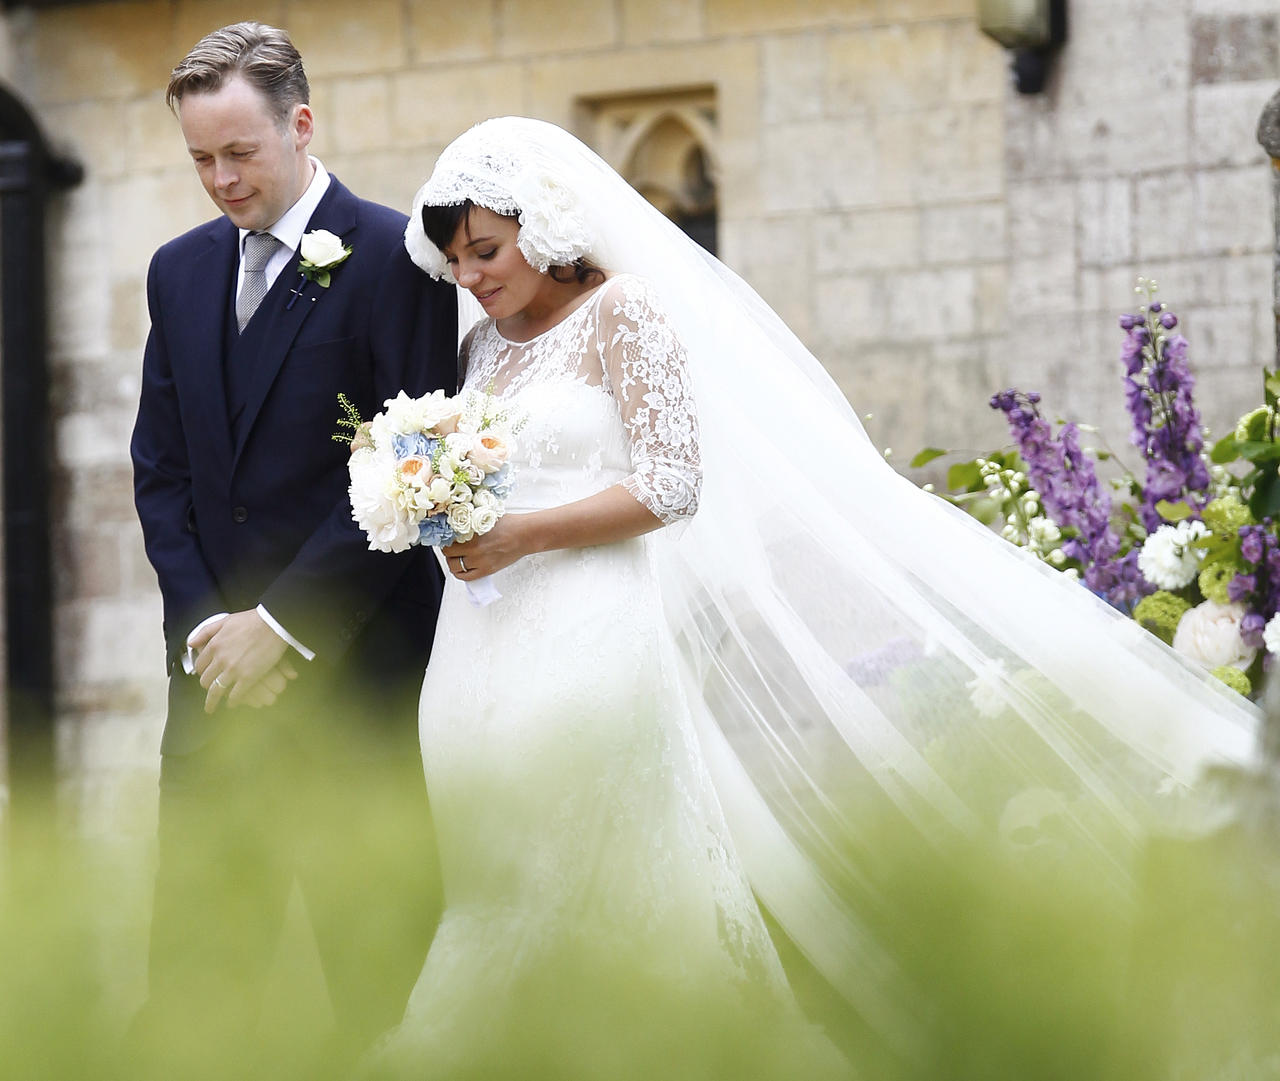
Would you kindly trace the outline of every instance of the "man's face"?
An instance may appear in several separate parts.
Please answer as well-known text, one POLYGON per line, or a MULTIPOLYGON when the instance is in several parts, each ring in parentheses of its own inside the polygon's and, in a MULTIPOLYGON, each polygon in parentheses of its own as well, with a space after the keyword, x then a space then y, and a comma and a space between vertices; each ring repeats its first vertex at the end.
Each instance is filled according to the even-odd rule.
POLYGON ((308 105, 295 105, 283 126, 277 121, 261 92, 236 75, 215 92, 185 94, 178 104, 178 118, 189 151, 205 190, 223 213, 238 227, 259 231, 272 225, 305 191, 313 172, 306 150, 313 134, 313 116, 308 105))

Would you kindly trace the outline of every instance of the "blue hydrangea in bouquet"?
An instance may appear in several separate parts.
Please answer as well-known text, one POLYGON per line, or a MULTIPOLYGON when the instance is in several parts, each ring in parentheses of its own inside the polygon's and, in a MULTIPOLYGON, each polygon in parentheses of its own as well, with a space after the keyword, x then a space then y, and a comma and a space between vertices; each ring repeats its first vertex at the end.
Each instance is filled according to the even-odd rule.
MULTIPOLYGON (((1040 394, 1010 389, 994 394, 989 405, 1005 415, 1013 442, 1007 447, 949 466, 944 497, 999 530, 1004 537, 1071 576, 1244 695, 1250 694, 1280 646, 1280 375, 1264 370, 1264 404, 1240 418, 1233 432, 1209 446, 1194 399, 1195 379, 1188 362, 1188 340, 1177 331, 1178 318, 1156 295, 1156 282, 1138 279, 1139 308, 1120 317, 1122 380, 1139 469, 1124 468, 1119 454, 1085 443, 1097 430, 1071 421, 1049 421, 1042 411, 1040 394)), ((912 459, 918 468, 950 452, 928 447, 912 459)))

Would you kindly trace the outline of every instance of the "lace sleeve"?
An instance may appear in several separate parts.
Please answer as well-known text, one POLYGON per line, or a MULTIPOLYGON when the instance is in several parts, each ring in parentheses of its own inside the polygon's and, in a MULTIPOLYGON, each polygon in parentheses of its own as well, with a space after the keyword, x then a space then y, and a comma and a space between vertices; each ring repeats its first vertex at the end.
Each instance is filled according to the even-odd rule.
POLYGON ((688 375, 684 348, 665 318, 649 285, 642 279, 624 275, 611 282, 600 306, 600 328, 605 384, 616 401, 630 441, 633 472, 622 481, 625 489, 665 524, 692 517, 697 512, 702 475, 696 410, 688 375))

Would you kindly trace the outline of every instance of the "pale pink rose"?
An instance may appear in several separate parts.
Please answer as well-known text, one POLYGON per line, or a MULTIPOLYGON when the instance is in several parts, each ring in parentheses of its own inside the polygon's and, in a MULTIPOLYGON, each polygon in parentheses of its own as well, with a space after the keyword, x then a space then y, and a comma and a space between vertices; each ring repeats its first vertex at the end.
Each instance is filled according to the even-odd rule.
POLYGON ((506 463, 510 456, 510 446, 502 437, 490 431, 484 431, 476 434, 474 441, 468 451, 467 457, 486 474, 497 472, 506 463))
POLYGON ((1210 669, 1227 664, 1242 670, 1249 667, 1257 651, 1244 643, 1240 632, 1240 623, 1246 613, 1243 603, 1235 602, 1224 605, 1211 601, 1205 601, 1183 615, 1177 626, 1172 643, 1174 650, 1210 669))

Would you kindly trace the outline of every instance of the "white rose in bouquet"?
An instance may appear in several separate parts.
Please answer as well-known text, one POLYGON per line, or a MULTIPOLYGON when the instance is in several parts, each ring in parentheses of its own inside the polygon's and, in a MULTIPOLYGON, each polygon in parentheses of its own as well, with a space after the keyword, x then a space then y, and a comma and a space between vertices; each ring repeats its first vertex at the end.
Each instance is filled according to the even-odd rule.
POLYGON ((458 540, 464 542, 474 533, 473 508, 470 502, 459 502, 451 505, 448 510, 447 515, 448 524, 458 536, 458 540))
POLYGON ((1240 624, 1247 610, 1243 603, 1235 602, 1224 605, 1211 601, 1205 601, 1185 613, 1178 623, 1172 643, 1175 650, 1210 669, 1225 665, 1229 665, 1243 670, 1249 667, 1256 654, 1256 650, 1246 645, 1241 637, 1240 624))

